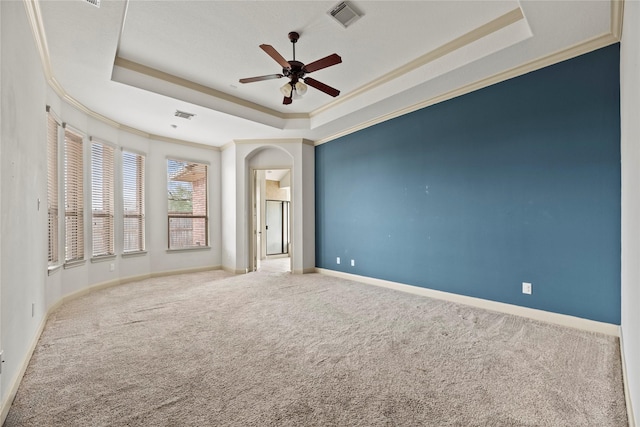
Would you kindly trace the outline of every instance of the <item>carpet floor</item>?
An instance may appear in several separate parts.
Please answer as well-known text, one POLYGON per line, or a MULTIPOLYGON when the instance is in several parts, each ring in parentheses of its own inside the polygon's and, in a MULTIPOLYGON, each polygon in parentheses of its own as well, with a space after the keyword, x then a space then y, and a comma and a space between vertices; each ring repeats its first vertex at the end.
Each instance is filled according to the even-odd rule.
POLYGON ((51 314, 5 422, 5 426, 487 426, 627 426, 618 340, 611 337, 315 274, 261 273, 234 276, 218 271, 151 279, 100 290, 66 303, 51 314))

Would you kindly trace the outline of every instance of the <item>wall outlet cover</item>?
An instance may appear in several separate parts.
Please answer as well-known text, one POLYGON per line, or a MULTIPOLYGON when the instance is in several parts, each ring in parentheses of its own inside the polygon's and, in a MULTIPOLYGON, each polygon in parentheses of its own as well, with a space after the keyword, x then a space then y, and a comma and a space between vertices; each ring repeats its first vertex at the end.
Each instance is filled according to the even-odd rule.
POLYGON ((522 293, 525 294, 532 294, 532 284, 528 282, 522 282, 522 293))
POLYGON ((336 259, 336 263, 339 264, 340 264, 340 257, 337 257, 336 259))

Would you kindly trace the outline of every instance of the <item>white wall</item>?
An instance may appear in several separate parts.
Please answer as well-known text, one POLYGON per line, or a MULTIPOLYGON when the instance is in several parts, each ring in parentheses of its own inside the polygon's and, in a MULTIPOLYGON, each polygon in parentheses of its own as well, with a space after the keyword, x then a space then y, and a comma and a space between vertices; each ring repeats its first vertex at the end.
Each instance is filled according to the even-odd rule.
POLYGON ((27 20, 23 2, 2 2, 0 18, 1 68, 1 87, 2 93, 0 113, 2 153, 0 168, 0 196, 2 208, 0 216, 0 243, 2 256, 0 260, 1 342, 5 353, 1 379, 3 410, 9 400, 8 393, 18 377, 25 356, 28 352, 46 312, 44 285, 46 278, 47 255, 46 226, 47 221, 46 206, 46 125, 45 104, 46 85, 39 58, 27 20), (31 303, 35 304, 35 312, 32 317, 31 303), (38 197, 41 201, 39 211, 37 204, 38 197))
POLYGON ((221 160, 221 178, 222 182, 221 203, 223 207, 222 214, 222 228, 221 232, 222 242, 222 265, 225 270, 241 273, 245 271, 237 264, 236 247, 236 235, 237 211, 236 176, 236 148, 235 144, 231 144, 222 151, 221 160))
POLYGON ((2 94, 0 109, 0 206, 0 236, 0 343, 5 354, 0 383, 0 396, 2 403, 1 423, 6 415, 49 308, 68 295, 95 285, 115 283, 128 279, 175 271, 220 267, 222 263, 221 216, 221 152, 208 147, 159 141, 114 128, 76 109, 59 98, 46 82, 41 62, 26 14, 25 3, 0 1, 0 90, 2 94), (146 255, 123 258, 121 178, 121 155, 116 156, 115 245, 117 257, 106 262, 91 262, 90 232, 89 135, 116 145, 118 154, 121 148, 146 154, 146 255), (47 275, 47 201, 46 104, 50 106, 59 118, 85 134, 85 257, 87 261, 80 266, 67 269, 60 268, 47 275), (209 222, 210 248, 190 251, 167 251, 167 218, 166 157, 209 163, 209 222), (111 262, 116 269, 110 271, 111 262), (32 316, 32 303, 36 309, 32 316))
MULTIPOLYGON (((55 94, 49 93, 47 101, 62 121, 85 133, 85 165, 90 163, 89 136, 117 145, 116 160, 115 246, 117 258, 101 262, 90 262, 91 255, 90 238, 90 209, 86 209, 85 224, 85 263, 79 266, 55 271, 48 277, 47 292, 47 308, 65 296, 93 285, 166 272, 221 266, 220 209, 220 152, 214 149, 159 141, 122 131, 107 125, 64 103, 60 104, 60 110, 56 111, 53 105, 58 103, 55 94), (209 165, 209 184, 210 244, 208 248, 179 251, 168 251, 167 232, 166 163, 168 157, 201 162, 209 165), (121 256, 123 244, 122 232, 123 228, 121 186, 121 149, 145 154, 145 240, 147 253, 139 256, 121 256), (114 263, 114 271, 109 270, 114 263)), ((90 178, 89 169, 85 167, 85 200, 90 201, 90 178)))
POLYGON ((622 168, 622 305, 622 338, 629 390, 636 421, 640 421, 640 262, 640 180, 640 98, 640 2, 636 1, 625 1, 623 33, 621 45, 621 146, 622 168))
POLYGON ((315 271, 315 245, 314 148, 303 140, 280 140, 234 143, 223 151, 223 204, 225 211, 224 215, 230 215, 224 220, 224 227, 229 227, 229 233, 234 233, 223 238, 224 255, 223 264, 226 268, 241 272, 249 268, 250 182, 251 168, 291 169, 292 177, 291 209, 292 257, 293 273, 303 273, 315 271), (230 165, 225 162, 235 162, 235 167, 230 165), (234 180, 233 185, 227 179, 234 180))

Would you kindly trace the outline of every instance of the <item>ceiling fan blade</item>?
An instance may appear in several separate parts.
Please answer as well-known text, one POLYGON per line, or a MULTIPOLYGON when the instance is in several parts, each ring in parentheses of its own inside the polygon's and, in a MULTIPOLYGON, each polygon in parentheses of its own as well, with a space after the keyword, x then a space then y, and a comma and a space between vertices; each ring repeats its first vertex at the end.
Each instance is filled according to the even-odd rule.
POLYGON ((265 44, 261 44, 259 47, 264 51, 283 67, 283 69, 287 69, 291 67, 287 61, 270 45, 265 44))
POLYGON ((286 105, 288 105, 292 103, 292 97, 287 97, 285 96, 283 100, 283 104, 286 105))
POLYGON ((272 75, 267 75, 248 78, 244 78, 239 80, 240 83, 248 83, 266 80, 277 79, 283 77, 283 75, 281 74, 270 74, 272 75))
POLYGON ((339 96, 340 92, 340 91, 325 84, 309 77, 307 77, 303 79, 308 85, 313 87, 333 97, 339 96))
POLYGON ((310 73, 327 67, 341 63, 342 61, 340 56, 334 53, 334 54, 328 56, 313 62, 304 66, 305 73, 310 73))

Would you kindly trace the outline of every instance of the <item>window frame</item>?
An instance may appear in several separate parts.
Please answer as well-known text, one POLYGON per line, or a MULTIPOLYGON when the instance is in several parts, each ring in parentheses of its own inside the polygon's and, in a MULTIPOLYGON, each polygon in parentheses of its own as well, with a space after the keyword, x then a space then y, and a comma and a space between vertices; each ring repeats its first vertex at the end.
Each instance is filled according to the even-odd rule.
POLYGON ((121 176, 122 180, 121 184, 122 208, 122 257, 142 255, 146 254, 146 217, 145 212, 146 198, 146 154, 133 150, 121 147, 121 176), (135 249, 127 249, 127 244, 128 240, 126 236, 127 230, 126 224, 128 219, 136 219, 138 232, 137 237, 138 242, 135 249), (135 168, 133 169, 135 178, 135 185, 132 192, 126 188, 130 184, 125 175, 130 172, 129 162, 124 158, 127 156, 134 156, 135 168), (133 194, 135 199, 135 210, 127 210, 127 204, 126 199, 128 194, 133 194))
POLYGON ((48 104, 45 109, 46 113, 47 131, 47 214, 48 222, 47 245, 48 249, 47 264, 47 269, 49 274, 62 266, 60 258, 62 243, 60 236, 61 224, 62 218, 60 214, 60 208, 65 204, 61 202, 61 198, 64 194, 64 188, 61 192, 61 186, 63 182, 61 175, 63 171, 63 150, 61 150, 62 128, 62 122, 58 116, 48 104), (53 123, 55 127, 53 139, 51 133, 52 129, 50 127, 53 123))
POLYGON ((65 232, 64 243, 64 267, 68 268, 83 264, 86 260, 85 229, 85 201, 84 196, 85 174, 85 134, 76 128, 63 122, 64 160, 63 164, 64 178, 64 228, 65 232), (69 243, 69 236, 75 234, 69 228, 69 220, 75 218, 77 224, 74 228, 76 237, 69 243), (70 157, 72 145, 68 143, 70 141, 80 144, 74 151, 74 161, 77 165, 70 164, 70 157), (67 138, 68 134, 72 135, 80 140, 74 141, 67 138), (71 204, 75 205, 70 208, 71 204))
POLYGON ((94 137, 90 137, 90 166, 89 170, 90 174, 91 194, 90 200, 91 206, 91 257, 92 261, 103 259, 113 258, 116 254, 115 249, 115 204, 116 146, 110 143, 94 137), (96 245, 95 222, 98 217, 102 221, 106 219, 107 235, 102 237, 107 241, 107 250, 96 254, 96 245), (94 163, 94 146, 98 146, 102 147, 102 155, 99 157, 102 164, 101 178, 100 182, 95 182, 96 165, 94 163), (95 208, 95 191, 98 187, 103 197, 103 203, 106 197, 106 208, 99 211, 95 208))
MULTIPOLYGON (((210 239, 209 232, 210 228, 209 221, 209 193, 210 189, 209 182, 209 173, 210 165, 207 161, 197 160, 199 161, 171 156, 167 156, 166 160, 167 194, 167 240, 166 245, 168 252, 181 251, 190 251, 195 250, 210 249, 210 239), (172 162, 181 163, 189 166, 194 165, 197 167, 204 167, 204 189, 203 193, 205 198, 204 203, 204 214, 200 213, 193 214, 193 205, 191 213, 179 213, 170 211, 169 206, 171 200, 169 197, 170 183, 173 179, 171 175, 172 171, 170 164, 172 162), (201 219, 204 220, 204 230, 202 231, 204 238, 204 245, 196 245, 172 246, 172 229, 171 225, 172 221, 177 219, 192 219, 191 230, 193 234, 193 220, 201 219)), ((191 202, 193 203, 193 185, 191 191, 191 202)), ((182 182, 190 182, 188 181, 179 181, 182 182)))

